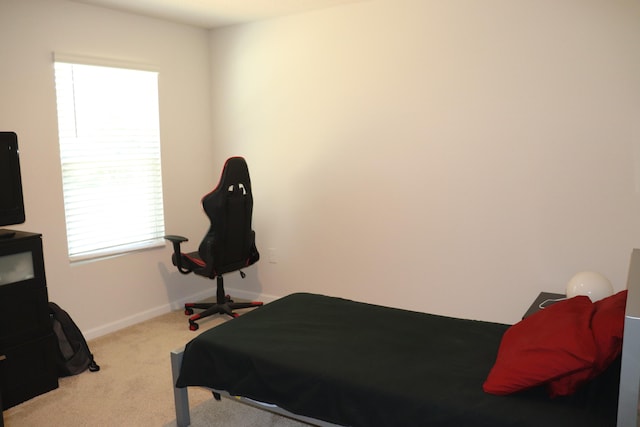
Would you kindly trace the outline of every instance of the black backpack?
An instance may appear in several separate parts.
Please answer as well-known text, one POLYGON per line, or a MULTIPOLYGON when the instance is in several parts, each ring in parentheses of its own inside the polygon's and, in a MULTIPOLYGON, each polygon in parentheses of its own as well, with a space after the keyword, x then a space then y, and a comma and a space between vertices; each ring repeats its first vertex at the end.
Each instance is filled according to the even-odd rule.
POLYGON ((62 377, 74 375, 81 373, 88 369, 92 372, 97 372, 100 368, 95 362, 85 339, 80 330, 66 311, 53 302, 49 302, 50 315, 54 332, 57 337, 59 350, 56 361, 58 370, 58 375, 62 377))

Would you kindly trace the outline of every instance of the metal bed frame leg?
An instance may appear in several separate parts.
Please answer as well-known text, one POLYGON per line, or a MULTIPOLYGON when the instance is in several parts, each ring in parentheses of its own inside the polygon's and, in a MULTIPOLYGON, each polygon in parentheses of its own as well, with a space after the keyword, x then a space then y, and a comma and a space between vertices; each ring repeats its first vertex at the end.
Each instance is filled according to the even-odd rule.
POLYGON ((175 387, 179 375, 184 349, 177 350, 173 350, 170 355, 171 359, 171 366, 174 389, 174 399, 177 427, 188 427, 190 424, 190 418, 188 396, 188 392, 187 388, 179 388, 175 387))

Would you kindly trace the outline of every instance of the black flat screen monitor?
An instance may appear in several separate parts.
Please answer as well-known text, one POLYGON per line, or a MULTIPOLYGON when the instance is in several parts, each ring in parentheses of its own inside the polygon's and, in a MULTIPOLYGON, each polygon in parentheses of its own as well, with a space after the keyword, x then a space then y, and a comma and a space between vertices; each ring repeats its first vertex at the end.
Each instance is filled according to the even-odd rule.
MULTIPOLYGON (((19 161, 18 140, 16 133, 12 132, 0 132, 0 226, 20 224, 25 222, 25 214, 19 161)), ((0 235, 7 234, 7 230, 0 230, 0 235)))

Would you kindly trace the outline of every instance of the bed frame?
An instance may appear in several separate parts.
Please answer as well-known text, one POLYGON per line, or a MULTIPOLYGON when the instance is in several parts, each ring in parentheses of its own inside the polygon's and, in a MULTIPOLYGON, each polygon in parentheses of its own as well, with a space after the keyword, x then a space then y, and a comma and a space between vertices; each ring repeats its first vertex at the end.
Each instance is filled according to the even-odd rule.
MULTIPOLYGON (((634 249, 632 253, 627 283, 628 294, 625 315, 625 326, 621 361, 617 422, 617 427, 640 427, 640 265, 640 249, 634 249)), ((333 424, 292 413, 276 406, 255 401, 244 397, 230 396, 226 391, 212 390, 216 398, 223 396, 251 406, 321 427, 340 427, 333 424)), ((178 388, 174 386, 174 393, 177 427, 186 427, 190 425, 190 418, 188 396, 188 388, 178 388)), ((175 385, 179 375, 183 357, 184 347, 171 352, 171 366, 174 385, 175 385)))

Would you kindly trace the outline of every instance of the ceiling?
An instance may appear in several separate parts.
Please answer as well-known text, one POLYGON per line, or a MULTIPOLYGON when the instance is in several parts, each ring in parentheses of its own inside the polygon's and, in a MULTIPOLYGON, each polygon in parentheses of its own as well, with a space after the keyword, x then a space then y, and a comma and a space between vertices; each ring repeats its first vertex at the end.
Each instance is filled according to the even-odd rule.
POLYGON ((74 0, 77 2, 101 6, 113 9, 155 17, 206 28, 210 28, 243 23, 338 5, 363 0, 74 0))

